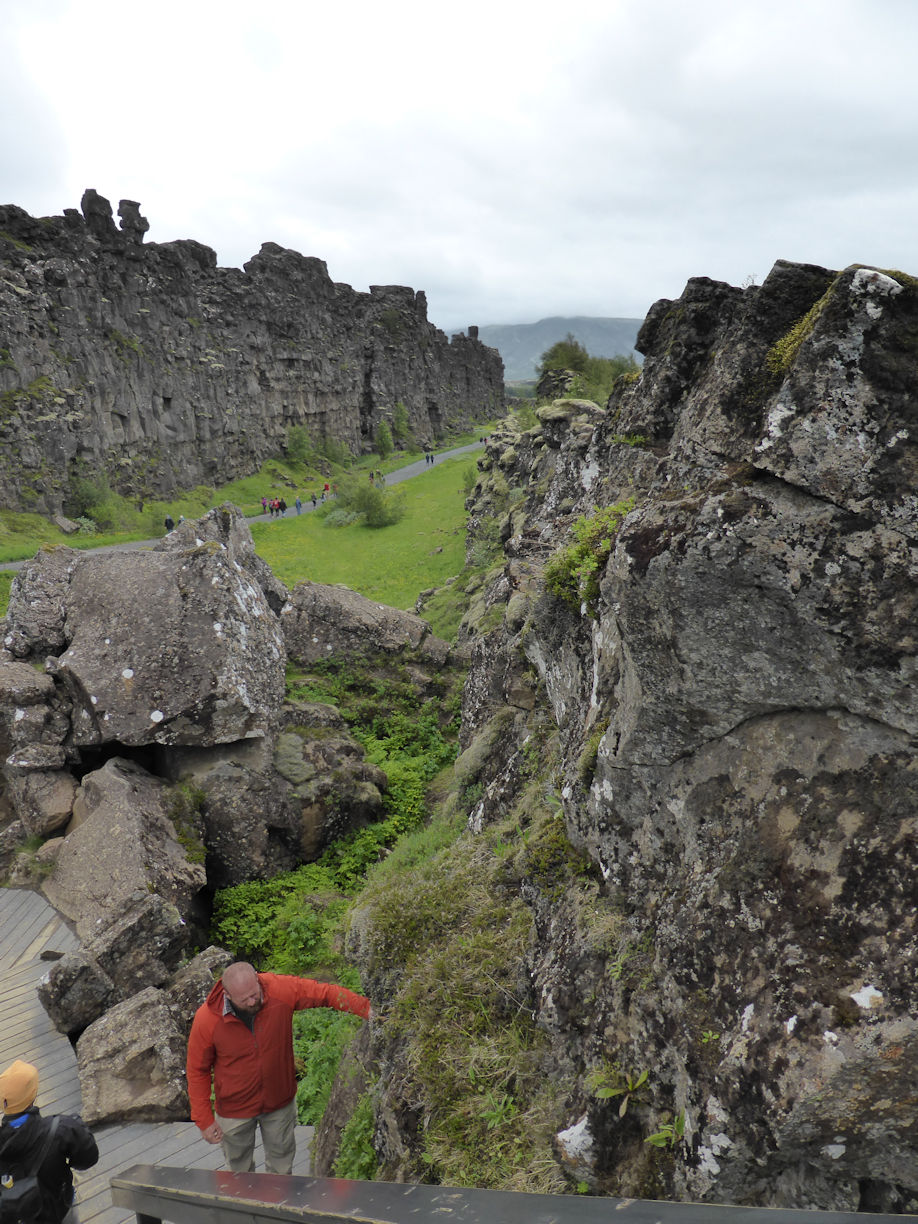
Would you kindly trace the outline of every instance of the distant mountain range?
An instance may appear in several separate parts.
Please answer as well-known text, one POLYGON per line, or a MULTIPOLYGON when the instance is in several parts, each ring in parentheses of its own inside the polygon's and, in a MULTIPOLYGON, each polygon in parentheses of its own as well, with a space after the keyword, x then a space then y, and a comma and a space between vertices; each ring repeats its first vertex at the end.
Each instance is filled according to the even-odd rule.
POLYGON ((479 338, 484 344, 499 349, 505 368, 505 381, 509 382, 534 378, 542 353, 570 333, 594 356, 613 356, 630 354, 643 319, 575 316, 546 318, 534 323, 479 326, 479 338))

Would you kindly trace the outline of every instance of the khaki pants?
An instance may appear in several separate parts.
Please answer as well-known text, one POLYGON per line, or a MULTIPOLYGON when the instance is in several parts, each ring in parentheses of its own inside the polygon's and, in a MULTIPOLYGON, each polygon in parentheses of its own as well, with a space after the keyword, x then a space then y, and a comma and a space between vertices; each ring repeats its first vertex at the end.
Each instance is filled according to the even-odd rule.
POLYGON ((255 1172, 254 1153, 256 1130, 260 1128, 267 1172, 289 1175, 292 1171, 295 1149, 296 1099, 275 1111, 244 1119, 230 1119, 217 1116, 217 1121, 223 1131, 222 1147, 228 1168, 235 1172, 255 1172))

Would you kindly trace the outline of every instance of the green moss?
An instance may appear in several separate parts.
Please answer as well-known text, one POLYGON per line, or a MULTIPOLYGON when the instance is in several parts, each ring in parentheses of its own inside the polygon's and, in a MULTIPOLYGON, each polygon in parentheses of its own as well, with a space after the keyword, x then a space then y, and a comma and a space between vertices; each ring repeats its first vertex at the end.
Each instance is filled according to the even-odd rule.
POLYGON ((523 875, 542 890, 552 896, 558 897, 572 877, 587 878, 593 873, 594 865, 588 857, 572 845, 567 836, 563 815, 559 812, 551 818, 543 822, 536 832, 526 844, 518 859, 518 868, 523 875))
POLYGON ((17 249, 25 253, 32 253, 33 249, 29 244, 15 237, 6 231, 0 231, 0 239, 4 240, 12 245, 17 249))
POLYGON ((118 351, 118 356, 121 361, 127 363, 130 359, 130 354, 143 358, 145 354, 143 347, 139 339, 134 336, 128 336, 116 329, 112 329, 109 333, 110 340, 115 344, 118 351))
POLYGON ((59 389, 53 384, 48 376, 42 375, 31 381, 28 385, 10 389, 0 394, 0 419, 21 411, 31 404, 63 404, 65 400, 59 389))
POLYGON ((770 374, 783 376, 791 367, 801 347, 812 332, 820 316, 831 298, 835 288, 835 281, 829 288, 791 327, 769 350, 764 361, 770 374))

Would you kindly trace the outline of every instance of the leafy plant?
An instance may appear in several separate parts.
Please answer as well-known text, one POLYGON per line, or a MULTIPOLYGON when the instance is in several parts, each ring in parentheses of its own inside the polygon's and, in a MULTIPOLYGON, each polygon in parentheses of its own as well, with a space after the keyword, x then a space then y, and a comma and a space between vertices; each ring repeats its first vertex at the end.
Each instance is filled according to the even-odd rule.
POLYGON ((685 1125, 685 1114, 682 1110, 672 1121, 661 1124, 659 1130, 646 1138, 644 1142, 660 1148, 668 1147, 673 1148, 676 1144, 684 1141, 685 1125))
POLYGON ((636 1073, 624 1073, 615 1065, 606 1064, 587 1075, 587 1086, 595 1097, 601 1101, 622 1097, 619 1107, 619 1117, 624 1117, 631 1101, 636 1099, 647 1083, 649 1074, 647 1070, 636 1073))
POLYGON ((334 1164, 333 1171, 337 1177, 362 1180, 374 1180, 377 1170, 377 1161, 372 1142, 375 1124, 372 1098, 368 1095, 363 1095, 342 1131, 338 1157, 334 1164))

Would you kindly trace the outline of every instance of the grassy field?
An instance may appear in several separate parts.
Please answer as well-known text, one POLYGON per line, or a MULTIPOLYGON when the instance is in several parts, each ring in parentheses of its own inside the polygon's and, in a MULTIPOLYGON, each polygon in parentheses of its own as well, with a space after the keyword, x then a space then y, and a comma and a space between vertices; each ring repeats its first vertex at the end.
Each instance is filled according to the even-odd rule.
POLYGON ((327 583, 342 583, 373 599, 401 609, 412 609, 420 591, 437 586, 463 569, 465 551, 464 483, 468 469, 474 466, 475 454, 444 461, 397 487, 398 494, 405 497, 406 513, 400 522, 377 530, 355 524, 341 527, 325 527, 324 511, 251 524, 251 529, 257 552, 284 583, 290 586, 303 579, 327 583))
MULTIPOLYGON (((164 514, 194 518, 225 501, 232 501, 250 516, 261 512, 261 496, 283 495, 290 505, 286 518, 250 524, 257 551, 288 587, 303 579, 329 583, 343 583, 369 597, 402 609, 412 609, 421 591, 439 585, 463 569, 465 532, 464 487, 478 457, 475 453, 443 461, 394 488, 405 498, 406 512, 400 523, 375 530, 361 526, 325 527, 323 509, 297 516, 291 508, 298 491, 306 504, 313 490, 319 492, 325 479, 335 480, 346 469, 334 464, 332 471, 273 459, 252 476, 218 489, 202 487, 167 502, 148 503, 142 512, 116 498, 109 507, 120 529, 93 535, 66 536, 40 515, 0 511, 0 562, 27 559, 43 546, 63 545, 85 549, 162 536, 164 514)), ((373 468, 389 473, 421 457, 421 452, 401 451, 381 462, 377 455, 364 456, 347 470, 359 474, 373 468)), ((493 422, 442 443, 445 449, 472 443, 495 426, 493 422)), ((0 616, 6 611, 13 572, 0 570, 0 616)))

